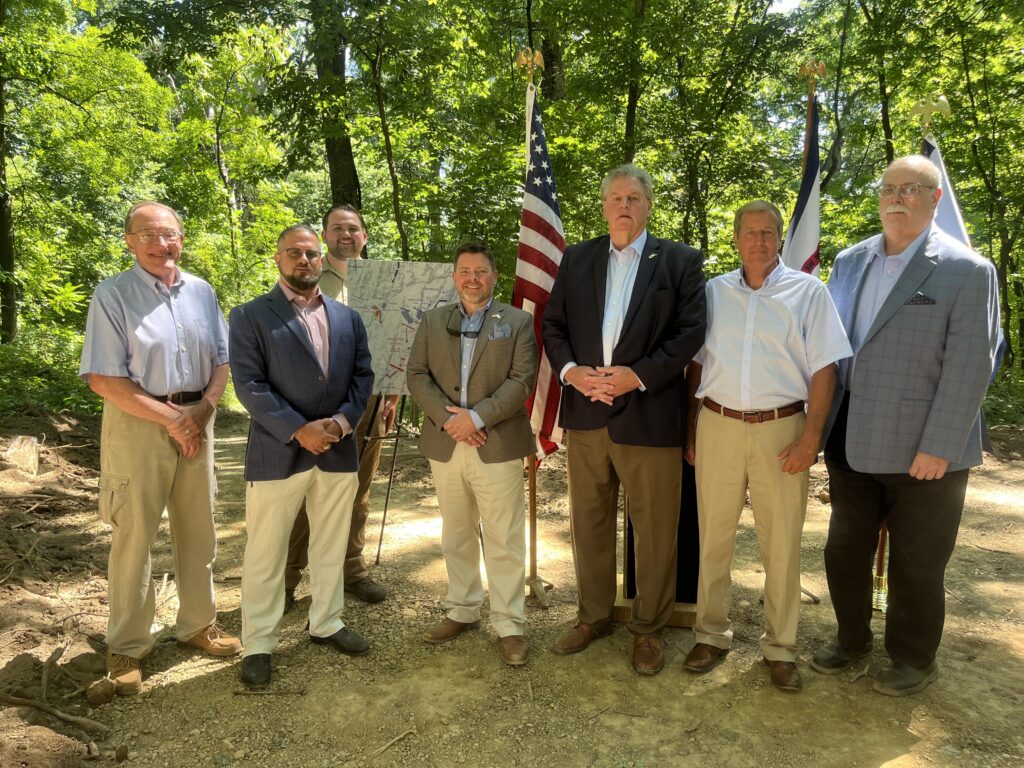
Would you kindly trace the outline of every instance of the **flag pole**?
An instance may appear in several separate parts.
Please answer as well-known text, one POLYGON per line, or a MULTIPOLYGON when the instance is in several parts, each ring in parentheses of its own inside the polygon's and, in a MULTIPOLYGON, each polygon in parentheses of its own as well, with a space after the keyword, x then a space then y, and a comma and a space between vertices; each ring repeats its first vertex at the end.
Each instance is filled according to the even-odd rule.
MULTIPOLYGON (((816 96, 816 80, 824 77, 826 72, 825 65, 822 61, 809 61, 800 66, 799 75, 807 78, 807 105, 805 121, 805 137, 811 134, 813 122, 813 107, 816 96)), ((802 160, 801 177, 806 174, 809 156, 809 142, 805 142, 802 160)))
MULTIPOLYGON (((527 456, 528 484, 529 536, 529 571, 527 583, 530 593, 544 609, 550 607, 546 592, 554 586, 539 577, 537 567, 537 450, 527 456)), ((530 160, 529 136, 531 129, 532 113, 535 96, 534 69, 542 69, 544 65, 542 53, 526 47, 519 52, 516 62, 519 67, 527 69, 527 83, 525 117, 527 164, 530 160)))

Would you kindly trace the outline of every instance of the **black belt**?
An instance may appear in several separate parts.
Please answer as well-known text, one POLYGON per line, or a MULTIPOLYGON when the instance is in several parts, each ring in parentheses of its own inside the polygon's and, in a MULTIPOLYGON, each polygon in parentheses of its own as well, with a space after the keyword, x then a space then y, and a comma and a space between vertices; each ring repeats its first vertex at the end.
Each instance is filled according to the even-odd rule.
POLYGON ((703 400, 703 406, 714 412, 732 419, 740 420, 746 423, 762 423, 804 412, 804 401, 798 401, 776 409, 757 411, 738 411, 723 406, 705 396, 703 400))
POLYGON ((150 395, 155 399, 161 402, 179 405, 183 405, 197 402, 203 398, 203 391, 195 391, 193 392, 180 392, 168 395, 150 395))

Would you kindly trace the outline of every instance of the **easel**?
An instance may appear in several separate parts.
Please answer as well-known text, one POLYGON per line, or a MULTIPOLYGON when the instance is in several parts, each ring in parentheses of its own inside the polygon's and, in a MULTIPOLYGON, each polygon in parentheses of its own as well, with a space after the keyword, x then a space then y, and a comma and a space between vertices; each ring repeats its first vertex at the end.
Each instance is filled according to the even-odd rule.
POLYGON ((529 573, 527 581, 530 596, 534 597, 543 608, 548 608, 547 591, 553 588, 552 584, 539 577, 537 570, 537 515, 536 511, 537 493, 537 459, 535 454, 530 454, 527 459, 528 477, 529 544, 529 573))
MULTIPOLYGON (((364 436, 363 444, 360 448, 364 450, 370 439, 383 440, 390 439, 394 440, 388 483, 386 492, 375 560, 375 565, 379 565, 380 561, 384 531, 396 466, 403 419, 407 395, 401 394, 395 425, 395 432, 393 438, 388 435, 377 437, 364 436)), ((371 425, 375 422, 380 404, 385 394, 377 398, 370 422, 371 425)))

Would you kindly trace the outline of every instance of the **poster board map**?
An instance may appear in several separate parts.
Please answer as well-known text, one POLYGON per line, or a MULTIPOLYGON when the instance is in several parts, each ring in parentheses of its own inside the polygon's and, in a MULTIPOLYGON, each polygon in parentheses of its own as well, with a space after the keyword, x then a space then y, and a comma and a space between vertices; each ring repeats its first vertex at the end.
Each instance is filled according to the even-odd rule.
POLYGON ((432 308, 456 302, 451 263, 360 260, 350 261, 347 288, 349 306, 360 314, 366 327, 375 377, 374 390, 376 394, 397 395, 406 393, 405 380, 406 363, 416 330, 425 312, 432 308))

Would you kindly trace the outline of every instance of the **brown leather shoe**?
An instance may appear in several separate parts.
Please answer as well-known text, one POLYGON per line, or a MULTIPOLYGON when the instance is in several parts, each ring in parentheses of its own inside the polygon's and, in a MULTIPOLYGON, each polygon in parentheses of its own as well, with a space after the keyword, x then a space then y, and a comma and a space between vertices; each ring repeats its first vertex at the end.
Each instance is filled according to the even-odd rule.
POLYGON ((528 653, 528 644, 525 636, 519 635, 511 635, 499 638, 499 651, 501 659, 506 665, 513 666, 521 666, 526 664, 528 653))
POLYGON ((215 622, 199 632, 179 642, 183 645, 197 648, 210 655, 214 656, 225 657, 239 654, 243 648, 240 639, 228 634, 219 624, 215 622))
POLYGON ((142 687, 142 677, 139 659, 119 654, 110 653, 107 660, 108 672, 108 678, 114 683, 117 694, 123 696, 140 694, 142 687))
POLYGON ((554 644, 554 652, 565 655, 576 653, 585 649, 596 639, 612 634, 613 629, 612 622, 610 620, 591 625, 580 621, 572 629, 559 636, 554 644))
POLYGON ((765 658, 764 662, 770 669, 770 676, 772 684, 777 688, 782 690, 796 692, 802 690, 802 679, 797 669, 795 662, 772 660, 765 658))
POLYGON ((654 675, 661 671, 664 665, 664 661, 661 638, 653 634, 636 634, 634 638, 633 659, 633 667, 637 673, 647 675, 654 675))
POLYGON ((691 672, 701 674, 709 672, 721 662, 730 650, 703 643, 697 643, 688 654, 683 665, 685 669, 691 672))
POLYGON ((443 643, 451 640, 464 632, 479 627, 479 621, 468 623, 459 622, 450 618, 446 617, 443 621, 432 627, 423 635, 423 639, 428 643, 437 644, 443 643))

